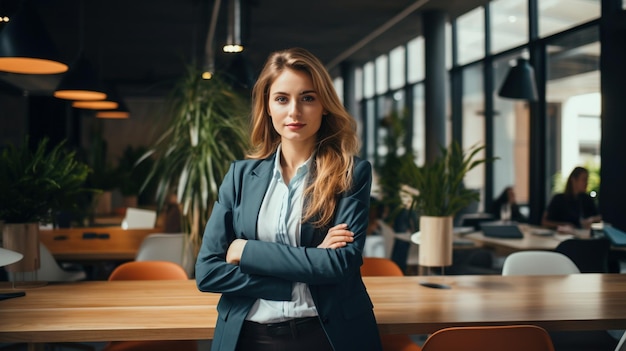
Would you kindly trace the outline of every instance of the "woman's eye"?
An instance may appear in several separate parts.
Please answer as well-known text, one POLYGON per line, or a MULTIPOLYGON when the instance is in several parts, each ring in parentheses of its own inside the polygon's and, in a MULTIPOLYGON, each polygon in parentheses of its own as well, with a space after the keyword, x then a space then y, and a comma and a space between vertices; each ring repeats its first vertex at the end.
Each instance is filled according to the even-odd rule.
POLYGON ((276 97, 275 101, 282 103, 287 102, 287 98, 283 96, 278 96, 280 97, 276 97))
POLYGON ((306 102, 311 102, 315 101, 315 98, 312 96, 310 96, 306 95, 308 96, 303 96, 302 100, 306 102))

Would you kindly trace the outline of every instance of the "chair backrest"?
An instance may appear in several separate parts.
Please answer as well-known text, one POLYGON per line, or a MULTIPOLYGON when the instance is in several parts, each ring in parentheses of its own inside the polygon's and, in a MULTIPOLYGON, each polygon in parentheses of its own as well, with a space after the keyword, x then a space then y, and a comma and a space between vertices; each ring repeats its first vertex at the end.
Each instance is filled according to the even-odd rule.
POLYGON ((486 326, 464 327, 452 327, 439 330, 429 336, 422 346, 422 351, 447 351, 452 350, 475 351, 500 351, 504 350, 511 351, 554 351, 554 347, 550 337, 546 330, 540 327, 532 325, 513 325, 509 326, 486 326))
POLYGON ((582 273, 606 273, 610 270, 608 266, 610 249, 611 244, 609 240, 605 239, 570 239, 562 242, 556 247, 555 251, 563 254, 570 258, 576 265, 582 273))
POLYGON ((187 280, 188 278, 187 274, 181 266, 173 262, 165 261, 130 261, 122 264, 116 267, 109 276, 108 281, 120 280, 187 280))
POLYGON ((396 263, 390 259, 377 257, 364 257, 362 266, 360 268, 362 276, 402 276, 404 275, 402 271, 396 263))
POLYGON ((193 267, 194 262, 192 262, 191 251, 187 244, 186 235, 183 233, 153 233, 144 238, 136 254, 135 261, 168 261, 176 263, 182 266, 187 272, 189 276, 193 267))
POLYGON ((580 271, 573 261, 563 254, 551 251, 520 251, 511 254, 505 258, 502 270, 502 275, 549 275, 572 274, 580 273, 580 271))
MULTIPOLYGON (((32 274, 25 274, 19 279, 27 281, 31 281, 35 280, 49 282, 64 282, 85 280, 87 276, 86 272, 82 269, 78 270, 66 270, 62 267, 61 267, 47 247, 41 242, 39 244, 39 250, 40 268, 32 274)), ((16 280, 16 273, 8 272, 9 280, 16 280)))

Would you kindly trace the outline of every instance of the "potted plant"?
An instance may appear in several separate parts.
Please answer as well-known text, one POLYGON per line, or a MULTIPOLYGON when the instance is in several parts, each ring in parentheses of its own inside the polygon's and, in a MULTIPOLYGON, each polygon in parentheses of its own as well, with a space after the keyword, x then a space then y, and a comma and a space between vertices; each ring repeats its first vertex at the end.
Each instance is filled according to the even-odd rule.
POLYGON ((143 200, 145 194, 153 192, 152 186, 147 187, 142 191, 142 185, 150 173, 153 162, 152 158, 149 158, 140 163, 137 163, 147 151, 147 147, 133 147, 129 145, 124 149, 123 155, 118 160, 118 164, 116 170, 117 175, 119 179, 118 185, 120 192, 124 198, 124 207, 137 207, 141 202, 140 195, 143 200))
POLYGON ((411 206, 420 215, 420 239, 419 262, 420 266, 433 267, 440 267, 452 265, 452 244, 453 216, 459 211, 474 201, 479 201, 479 194, 473 190, 465 188, 463 181, 468 172, 483 163, 492 161, 494 159, 478 158, 478 154, 485 146, 475 145, 464 151, 456 140, 447 147, 441 147, 440 155, 435 160, 420 167, 413 168, 413 174, 410 181, 407 185, 416 190, 411 195, 413 200, 411 206))
POLYGON ((171 118, 161 136, 142 158, 140 162, 151 157, 154 163, 144 185, 156 179, 156 198, 159 211, 165 206, 174 191, 178 201, 182 206, 182 231, 189 234, 189 241, 195 254, 199 248, 202 233, 210 214, 213 204, 216 200, 219 186, 232 161, 243 157, 248 146, 248 126, 249 102, 234 91, 232 87, 217 75, 209 80, 202 79, 200 71, 193 66, 189 66, 186 75, 179 81, 172 94, 171 118))
POLYGON ((90 170, 87 165, 76 160, 75 153, 64 150, 65 142, 61 142, 49 150, 49 142, 47 138, 40 141, 34 151, 29 148, 29 138, 27 137, 19 148, 9 144, 0 155, 0 220, 4 220, 3 233, 3 247, 23 253, 25 259, 6 267, 11 272, 36 271, 39 267, 39 241, 38 234, 39 222, 49 222, 58 211, 75 208, 81 195, 89 191, 83 185, 90 170))
MULTIPOLYGON (((102 136, 100 121, 97 121, 93 130, 89 146, 86 152, 86 162, 92 170, 87 177, 86 183, 90 188, 98 190, 94 193, 91 205, 91 216, 104 215, 110 215, 112 212, 112 191, 119 185, 119 176, 116 169, 107 159, 108 146, 106 141, 102 136)), ((89 220, 93 223, 93 217, 89 220)))

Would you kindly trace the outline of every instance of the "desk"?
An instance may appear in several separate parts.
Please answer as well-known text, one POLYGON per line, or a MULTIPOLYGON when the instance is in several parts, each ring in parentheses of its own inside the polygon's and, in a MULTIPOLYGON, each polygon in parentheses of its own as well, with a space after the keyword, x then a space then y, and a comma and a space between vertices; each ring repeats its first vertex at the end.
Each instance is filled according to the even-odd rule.
MULTIPOLYGON (((398 277, 365 277, 364 281, 375 306, 374 310, 381 333, 427 334, 448 326, 535 324, 550 330, 581 330, 626 329, 626 275, 614 274, 580 274, 567 276, 504 276, 494 275, 423 277, 410 276, 398 277), (423 279, 443 279, 453 287, 449 290, 430 289, 417 284, 423 279)), ((194 280, 186 281, 94 281, 52 284, 39 288, 29 289, 25 297, 0 301, 0 342, 72 342, 125 340, 212 339, 217 316, 216 305, 220 294, 202 293, 197 291, 194 280)))
POLYGON ((545 229, 521 224, 520 229, 524 236, 522 239, 507 239, 487 237, 481 232, 476 232, 465 235, 464 238, 471 240, 484 247, 493 248, 498 254, 505 255, 514 252, 528 250, 554 250, 561 241, 576 237, 582 238, 584 237, 589 238, 589 232, 585 235, 581 232, 575 236, 571 234, 563 234, 541 235, 533 234, 534 231, 542 230, 545 231, 545 229))
POLYGON ((83 262, 104 261, 122 261, 133 260, 141 243, 146 236, 153 233, 161 232, 162 228, 138 229, 129 229, 125 230, 120 227, 87 227, 83 228, 75 228, 44 230, 40 230, 39 235, 40 240, 49 250, 58 261, 79 261, 83 262))

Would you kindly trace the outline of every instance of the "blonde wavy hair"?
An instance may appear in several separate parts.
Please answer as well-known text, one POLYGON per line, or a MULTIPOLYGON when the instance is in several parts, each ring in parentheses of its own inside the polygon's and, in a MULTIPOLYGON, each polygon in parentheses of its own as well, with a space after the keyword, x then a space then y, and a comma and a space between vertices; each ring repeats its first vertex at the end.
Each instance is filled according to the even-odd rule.
POLYGON ((314 88, 323 107, 329 113, 323 116, 322 122, 317 134, 314 165, 310 171, 310 182, 304 192, 306 201, 303 211, 303 220, 310 220, 314 225, 319 227, 329 224, 333 218, 339 195, 352 187, 353 157, 359 152, 359 143, 356 131, 356 122, 343 106, 335 90, 330 76, 319 59, 305 49, 292 48, 273 53, 269 56, 252 91, 252 114, 251 151, 248 155, 249 158, 258 159, 266 158, 276 151, 282 139, 274 128, 268 110, 270 87, 278 76, 286 70, 305 72, 311 77, 314 88))

